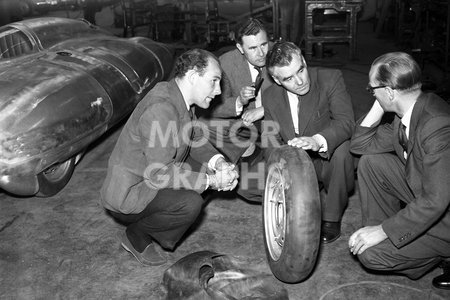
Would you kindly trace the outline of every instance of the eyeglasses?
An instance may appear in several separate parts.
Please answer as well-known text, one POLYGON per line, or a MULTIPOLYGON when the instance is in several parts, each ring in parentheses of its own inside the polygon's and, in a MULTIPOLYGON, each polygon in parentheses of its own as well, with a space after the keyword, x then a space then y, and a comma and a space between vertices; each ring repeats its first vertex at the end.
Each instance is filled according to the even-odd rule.
POLYGON ((372 94, 373 96, 374 94, 374 90, 376 89, 388 87, 384 85, 373 87, 369 85, 371 84, 368 84, 366 88, 366 90, 372 94))

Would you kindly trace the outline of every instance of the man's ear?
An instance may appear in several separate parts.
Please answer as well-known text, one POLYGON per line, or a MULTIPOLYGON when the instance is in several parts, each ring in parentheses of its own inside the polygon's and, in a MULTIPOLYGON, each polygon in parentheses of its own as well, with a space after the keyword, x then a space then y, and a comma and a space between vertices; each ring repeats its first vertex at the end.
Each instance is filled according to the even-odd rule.
POLYGON ((239 50, 241 54, 244 54, 244 51, 242 45, 238 43, 236 43, 236 46, 238 50, 239 50))
POLYGON ((385 87, 386 90, 390 101, 393 101, 395 97, 395 91, 389 87, 385 87))

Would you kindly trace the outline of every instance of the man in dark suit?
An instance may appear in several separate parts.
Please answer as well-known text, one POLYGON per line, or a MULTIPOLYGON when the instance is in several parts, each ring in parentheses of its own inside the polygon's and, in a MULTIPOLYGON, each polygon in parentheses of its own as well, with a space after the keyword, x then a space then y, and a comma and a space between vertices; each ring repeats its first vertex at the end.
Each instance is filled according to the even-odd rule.
MULTIPOLYGON (((352 234, 349 240, 350 251, 358 257, 361 263, 368 268, 379 271, 390 271, 403 274, 413 279, 417 279, 442 261, 450 258, 450 145, 450 107, 444 100, 433 94, 426 94, 421 91, 421 72, 419 66, 410 55, 400 52, 394 52, 380 56, 373 63, 370 70, 368 90, 375 96, 376 100, 367 115, 359 122, 351 141, 351 152, 362 156, 358 166, 358 180, 360 191, 363 227, 352 234), (381 122, 385 112, 392 112, 396 115, 391 123, 381 122)), ((433 284, 440 288, 450 288, 450 264, 444 261, 442 265, 444 269, 444 274, 434 279, 433 284)))
POLYGON ((223 70, 221 87, 223 92, 207 111, 201 113, 201 118, 207 123, 210 130, 210 140, 215 147, 229 158, 231 162, 236 163, 241 156, 249 156, 254 152, 255 146, 254 142, 258 139, 260 122, 264 115, 264 109, 261 104, 261 92, 273 83, 272 79, 268 74, 264 64, 269 46, 269 41, 266 29, 263 23, 257 19, 250 18, 238 27, 235 33, 236 48, 223 54, 219 58, 223 70))
MULTIPOLYGON (((262 98, 264 109, 263 133, 261 139, 261 145, 267 146, 263 154, 267 160, 273 150, 277 146, 286 144, 307 150, 313 162, 319 182, 323 185, 322 202, 322 241, 327 244, 334 241, 340 236, 341 218, 348 201, 349 193, 354 189, 354 167, 353 158, 349 151, 349 142, 354 126, 354 118, 350 96, 347 92, 341 72, 337 70, 321 68, 308 68, 299 47, 290 42, 279 42, 274 44, 272 49, 267 56, 266 66, 276 83, 264 91, 262 98), (279 126, 278 131, 273 129, 279 126)), ((247 198, 253 198, 262 195, 262 191, 254 191, 249 183, 250 188, 246 191, 239 190, 240 194, 247 198)), ((247 179, 247 174, 241 173, 241 183, 247 179)), ((251 166, 249 174, 254 172, 251 166)))
POLYGON ((120 234, 120 242, 124 249, 132 253, 138 261, 145 265, 159 265, 166 262, 166 258, 155 247, 154 241, 165 249, 173 250, 180 239, 198 216, 202 208, 203 200, 200 194, 208 188, 219 190, 232 190, 237 184, 238 175, 233 165, 225 161, 224 157, 200 134, 193 111, 196 106, 207 109, 214 97, 220 93, 221 70, 218 59, 206 50, 194 49, 181 55, 175 62, 174 78, 168 82, 160 82, 151 90, 137 106, 122 130, 109 161, 107 176, 101 190, 101 201, 103 205, 116 220, 127 225, 126 231, 120 234), (201 163, 205 162, 200 171, 195 171, 185 162, 188 156, 201 163))

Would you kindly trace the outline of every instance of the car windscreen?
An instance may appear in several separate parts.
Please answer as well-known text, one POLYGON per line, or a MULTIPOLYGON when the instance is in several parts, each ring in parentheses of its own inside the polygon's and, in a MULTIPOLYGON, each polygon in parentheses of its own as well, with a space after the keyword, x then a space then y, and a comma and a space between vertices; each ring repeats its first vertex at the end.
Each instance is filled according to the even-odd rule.
POLYGON ((100 34, 104 35, 105 31, 97 29, 99 27, 92 26, 88 23, 78 20, 63 19, 47 20, 39 24, 32 24, 32 29, 37 36, 43 48, 47 49, 59 43, 70 39, 74 39, 86 37, 100 34))
POLYGON ((33 45, 28 37, 22 32, 18 29, 6 26, 7 27, 0 28, 0 59, 5 59, 17 57, 33 52, 33 45))

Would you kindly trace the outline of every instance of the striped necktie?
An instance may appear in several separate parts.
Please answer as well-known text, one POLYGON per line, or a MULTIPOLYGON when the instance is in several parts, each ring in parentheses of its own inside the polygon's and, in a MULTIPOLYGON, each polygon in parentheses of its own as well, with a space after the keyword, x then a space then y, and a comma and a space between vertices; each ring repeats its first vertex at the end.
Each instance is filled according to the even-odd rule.
POLYGON ((258 74, 255 80, 254 86, 255 88, 255 96, 256 98, 261 87, 262 83, 264 80, 263 76, 262 75, 262 69, 259 67, 255 67, 257 66, 253 67, 258 71, 258 74))

